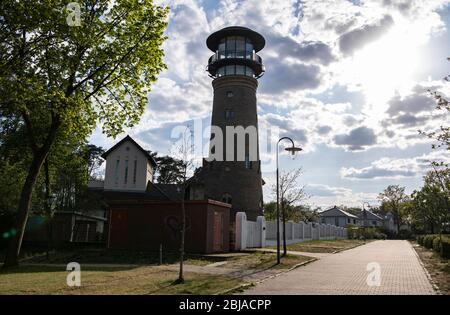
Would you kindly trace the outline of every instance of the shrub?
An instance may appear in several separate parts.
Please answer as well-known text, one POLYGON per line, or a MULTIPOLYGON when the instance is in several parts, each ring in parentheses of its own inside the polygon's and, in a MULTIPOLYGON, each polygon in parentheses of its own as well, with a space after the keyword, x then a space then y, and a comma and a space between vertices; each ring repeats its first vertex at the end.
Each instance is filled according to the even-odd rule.
POLYGON ((424 238, 424 242, 423 242, 424 247, 429 248, 427 249, 432 249, 433 247, 433 243, 434 239, 438 236, 436 235, 426 235, 424 238))
POLYGON ((426 236, 422 235, 418 235, 417 238, 417 243, 422 246, 424 245, 423 243, 424 241, 424 237, 426 236))
POLYGON ((411 239, 415 238, 413 236, 413 232, 408 230, 400 230, 398 234, 398 238, 401 239, 411 239))
POLYGON ((449 259, 450 257, 450 237, 444 236, 442 236, 441 245, 441 254, 442 258, 445 258, 449 259))
POLYGON ((434 250, 439 253, 441 252, 441 240, 439 236, 438 236, 433 239, 433 250, 434 250))

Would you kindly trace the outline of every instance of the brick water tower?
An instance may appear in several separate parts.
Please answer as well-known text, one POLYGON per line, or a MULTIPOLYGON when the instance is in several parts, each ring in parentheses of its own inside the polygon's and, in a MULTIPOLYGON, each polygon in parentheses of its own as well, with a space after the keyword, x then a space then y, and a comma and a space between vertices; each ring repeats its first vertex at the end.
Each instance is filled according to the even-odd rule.
MULTIPOLYGON (((248 219, 255 220, 257 216, 262 215, 263 198, 262 191, 261 163, 259 154, 258 133, 257 102, 256 93, 258 85, 257 79, 263 75, 265 70, 261 58, 257 53, 265 46, 265 39, 258 33, 245 27, 233 26, 219 30, 208 37, 206 43, 208 48, 215 53, 208 60, 207 70, 213 79, 212 84, 214 91, 213 107, 211 125, 220 128, 223 134, 223 158, 217 158, 217 149, 210 145, 210 158, 203 168, 204 174, 203 178, 206 198, 232 203, 231 219, 237 211, 245 211, 248 219), (239 142, 236 135, 227 136, 227 126, 244 129, 249 131, 256 130, 256 139, 250 131, 245 137, 245 142, 239 142), (227 152, 226 144, 229 141, 234 139, 234 152, 227 152), (212 154, 216 155, 215 160, 211 159, 212 154)), ((211 144, 216 135, 211 131, 211 144)))

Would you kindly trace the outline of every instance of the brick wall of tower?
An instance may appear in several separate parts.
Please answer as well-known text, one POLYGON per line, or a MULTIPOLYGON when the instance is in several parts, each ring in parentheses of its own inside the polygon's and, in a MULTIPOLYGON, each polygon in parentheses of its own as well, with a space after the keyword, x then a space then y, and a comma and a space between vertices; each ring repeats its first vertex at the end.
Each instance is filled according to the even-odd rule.
MULTIPOLYGON (((213 161, 206 166, 205 173, 205 192, 206 198, 221 200, 224 194, 229 194, 232 198, 232 210, 231 219, 234 220, 234 214, 238 211, 245 211, 249 220, 255 220, 258 215, 262 215, 262 185, 260 164, 259 157, 259 146, 257 143, 257 161, 253 161, 250 168, 246 168, 245 161, 213 161)), ((224 138, 223 144, 226 145, 226 126, 241 126, 245 127, 252 126, 258 127, 256 96, 256 92, 258 84, 257 80, 253 78, 244 76, 226 76, 215 79, 212 84, 214 89, 214 95, 212 119, 212 125, 218 126, 222 129, 224 138), (231 119, 226 119, 225 113, 226 109, 234 111, 234 117, 231 119), (230 91, 233 96, 229 97, 230 91)), ((226 150, 224 150, 224 160, 226 155, 226 150)), ((236 141, 235 143, 235 153, 236 151, 236 141)))

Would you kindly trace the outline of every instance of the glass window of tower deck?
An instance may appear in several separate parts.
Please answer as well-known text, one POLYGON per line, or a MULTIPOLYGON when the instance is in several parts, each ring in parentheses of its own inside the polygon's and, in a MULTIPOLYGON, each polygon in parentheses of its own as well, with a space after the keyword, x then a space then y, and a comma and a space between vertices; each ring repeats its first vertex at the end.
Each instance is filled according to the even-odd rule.
POLYGON ((259 78, 264 74, 265 70, 262 60, 262 58, 256 53, 264 47, 265 41, 261 35, 245 27, 228 27, 214 33, 207 38, 207 45, 214 53, 209 59, 207 69, 211 77, 216 78, 227 76, 246 76, 254 78, 259 78))

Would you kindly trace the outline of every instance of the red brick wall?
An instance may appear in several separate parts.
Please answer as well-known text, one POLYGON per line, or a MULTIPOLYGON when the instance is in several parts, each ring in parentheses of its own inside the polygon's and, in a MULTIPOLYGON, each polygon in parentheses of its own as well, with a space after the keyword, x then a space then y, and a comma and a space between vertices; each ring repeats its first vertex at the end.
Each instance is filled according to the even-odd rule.
MULTIPOLYGON (((110 211, 126 210, 128 219, 126 232, 121 229, 121 233, 127 233, 127 235, 118 236, 114 226, 117 222, 111 222, 109 248, 119 248, 124 246, 118 246, 117 238, 120 237, 127 240, 126 245, 126 249, 138 250, 158 250, 162 242, 164 251, 178 251, 180 244, 180 233, 173 229, 177 222, 181 225, 181 204, 178 202, 154 202, 138 203, 122 202, 118 201, 111 204, 110 211)), ((186 201, 186 211, 187 221, 189 225, 186 232, 185 243, 185 248, 187 252, 198 253, 208 253, 213 252, 213 229, 214 211, 222 212, 223 218, 223 245, 224 251, 229 251, 229 234, 224 232, 229 230, 229 207, 221 203, 202 201, 186 201)))

